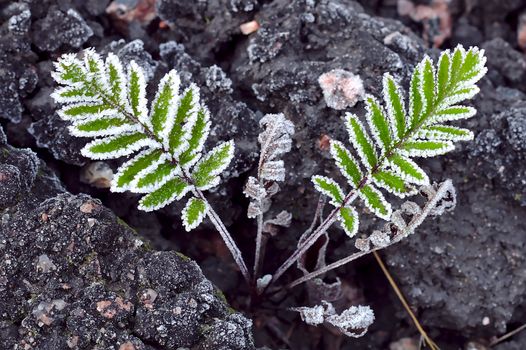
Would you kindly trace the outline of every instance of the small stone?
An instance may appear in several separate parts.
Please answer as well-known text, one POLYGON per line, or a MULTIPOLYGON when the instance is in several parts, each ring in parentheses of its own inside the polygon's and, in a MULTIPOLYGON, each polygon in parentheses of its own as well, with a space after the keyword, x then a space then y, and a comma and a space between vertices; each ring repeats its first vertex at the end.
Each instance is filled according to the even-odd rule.
POLYGON ((403 338, 391 343, 389 346, 389 350, 418 350, 419 346, 418 341, 412 338, 403 338))
POLYGON ((248 35, 256 31, 260 28, 259 24, 256 20, 252 20, 254 21, 247 22, 240 25, 240 29, 241 31, 244 35, 248 35))
POLYGON ((331 139, 328 135, 324 134, 322 134, 318 140, 318 148, 322 151, 328 151, 330 148, 330 143, 331 139))
POLYGON ((93 212, 93 210, 99 207, 98 205, 91 201, 88 201, 80 206, 80 211, 84 213, 89 214, 93 212))
POLYGON ((335 69, 323 74, 319 77, 318 82, 322 90, 325 101, 328 107, 338 110, 342 110, 349 107, 353 107, 358 101, 363 99, 365 92, 362 80, 360 77, 350 72, 340 69, 335 69))
POLYGON ((226 74, 221 68, 216 65, 213 65, 207 69, 205 78, 206 84, 212 92, 221 92, 232 93, 232 81, 228 78, 226 74))
POLYGON ((151 309, 153 308, 153 304, 155 301, 158 295, 158 293, 154 290, 150 288, 147 288, 141 295, 140 301, 146 308, 151 309))
POLYGON ((37 271, 44 273, 48 273, 52 271, 52 270, 56 270, 56 266, 46 254, 44 254, 39 256, 37 266, 37 271))
POLYGON ((111 168, 106 162, 96 161, 89 164, 82 169, 80 176, 80 181, 87 184, 91 185, 97 188, 111 188, 111 182, 114 176, 113 170, 111 168))
POLYGON ((135 350, 136 348, 133 343, 129 342, 124 343, 120 345, 119 350, 135 350))
POLYGON ((526 11, 520 14, 518 23, 517 32, 517 42, 519 47, 524 51, 526 51, 526 11))
POLYGON ((15 34, 20 35, 26 34, 29 30, 31 23, 31 13, 29 9, 26 9, 19 14, 11 17, 8 22, 8 27, 9 31, 15 34))

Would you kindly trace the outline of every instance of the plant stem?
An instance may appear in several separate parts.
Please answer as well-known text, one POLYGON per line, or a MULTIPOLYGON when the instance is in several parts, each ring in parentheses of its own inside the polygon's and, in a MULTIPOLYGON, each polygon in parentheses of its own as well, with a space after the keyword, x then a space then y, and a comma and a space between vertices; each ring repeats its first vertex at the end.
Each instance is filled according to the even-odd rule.
POLYGON ((208 209, 207 211, 207 215, 214 226, 221 236, 225 244, 229 250, 234 260, 238 266, 246 282, 250 285, 251 280, 249 272, 245 263, 242 257, 242 254, 234 240, 222 221, 218 215, 214 210, 202 192, 201 190, 195 189, 193 191, 195 195, 206 203, 208 209))
POLYGON ((256 239, 255 256, 253 277, 255 283, 258 277, 262 259, 264 253, 262 253, 263 249, 263 214, 259 214, 257 217, 257 232, 256 239))
POLYGON ((353 202, 357 198, 359 191, 367 182, 367 177, 364 177, 355 190, 351 191, 344 199, 341 206, 334 209, 329 214, 312 234, 304 240, 292 254, 276 271, 273 276, 269 286, 279 279, 290 267, 294 263, 318 240, 337 219, 338 211, 343 207, 353 202))
POLYGON ((422 212, 414 217, 403 231, 399 234, 385 247, 376 247, 367 251, 360 251, 353 254, 328 265, 322 268, 307 274, 300 278, 292 282, 285 287, 286 289, 290 289, 319 276, 353 261, 363 256, 381 249, 386 248, 401 241, 415 231, 415 230, 424 220, 430 213, 431 211, 443 197, 452 187, 452 182, 448 179, 441 184, 434 197, 431 198, 426 204, 422 210, 422 212))

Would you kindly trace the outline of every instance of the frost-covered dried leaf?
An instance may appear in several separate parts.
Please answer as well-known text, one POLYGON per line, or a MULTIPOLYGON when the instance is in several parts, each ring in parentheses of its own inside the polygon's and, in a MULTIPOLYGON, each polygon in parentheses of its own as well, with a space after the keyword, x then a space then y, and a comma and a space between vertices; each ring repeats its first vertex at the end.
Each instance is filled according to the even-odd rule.
POLYGON ((316 326, 324 323, 325 319, 325 307, 321 305, 317 305, 313 307, 303 307, 291 308, 292 311, 296 311, 300 313, 301 320, 310 325, 316 326))
POLYGON ((256 178, 251 176, 248 179, 244 189, 244 194, 249 198, 256 200, 261 200, 268 195, 265 189, 259 182, 256 178))
POLYGON ((313 307, 303 307, 293 308, 290 310, 299 312, 301 317, 304 322, 310 325, 317 326, 325 323, 326 324, 335 327, 345 335, 351 337, 360 337, 364 335, 375 320, 374 313, 369 306, 352 306, 344 311, 340 314, 337 314, 335 308, 331 303, 324 301, 323 300, 321 305, 317 305, 313 307))
POLYGON ((285 181, 285 173, 286 171, 284 167, 284 162, 281 160, 275 160, 273 161, 268 161, 262 164, 259 170, 259 174, 261 179, 271 181, 285 181))
POLYGON ((376 230, 370 235, 369 239, 371 243, 376 247, 385 247, 389 245, 390 241, 390 237, 388 233, 384 231, 376 230))
POLYGON ((326 322, 339 329, 344 335, 351 337, 362 337, 367 331, 369 326, 371 326, 375 319, 373 310, 368 306, 352 306, 345 310, 339 315, 331 315, 326 318, 326 322))
POLYGON ((265 232, 269 233, 272 235, 276 235, 278 231, 276 226, 285 227, 289 227, 291 223, 292 218, 292 214, 286 211, 282 211, 278 214, 277 214, 275 218, 268 220, 265 221, 263 225, 263 232, 265 232))
POLYGON ((260 126, 266 128, 259 135, 258 139, 261 145, 260 158, 258 168, 259 179, 275 181, 283 181, 285 174, 284 164, 282 160, 276 160, 278 156, 290 151, 292 144, 291 136, 294 132, 294 125, 291 121, 287 120, 283 114, 267 114, 260 120, 260 126))

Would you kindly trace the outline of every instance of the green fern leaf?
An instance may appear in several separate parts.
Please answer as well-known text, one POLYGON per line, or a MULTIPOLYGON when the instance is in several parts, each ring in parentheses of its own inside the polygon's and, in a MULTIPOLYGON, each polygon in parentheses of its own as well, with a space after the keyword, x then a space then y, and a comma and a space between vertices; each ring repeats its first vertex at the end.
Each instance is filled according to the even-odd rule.
POLYGON ((70 53, 62 56, 58 62, 54 62, 55 71, 51 73, 52 77, 58 84, 65 85, 70 85, 70 87, 78 87, 83 85, 86 81, 84 68, 82 62, 76 58, 76 54, 70 53))
POLYGON ((335 206, 339 206, 343 201, 345 196, 341 188, 336 181, 330 178, 323 176, 316 175, 311 178, 316 190, 323 194, 331 199, 331 204, 335 206))
POLYGON ((89 118, 98 118, 96 117, 115 115, 116 111, 112 107, 112 106, 106 103, 92 102, 85 102, 81 103, 75 103, 61 109, 58 113, 61 118, 65 120, 81 120, 89 118))
POLYGON ((181 173, 179 167, 175 165, 170 161, 166 159, 166 156, 162 156, 157 162, 153 163, 148 167, 142 170, 136 177, 131 186, 131 191, 137 193, 149 193, 160 187, 165 183, 181 173))
POLYGON ((114 103, 119 103, 120 101, 127 102, 127 81, 125 73, 121 63, 117 56, 110 52, 107 57, 106 62, 108 81, 109 87, 111 94, 112 99, 114 103))
POLYGON ((234 151, 232 142, 225 143, 217 147, 206 156, 202 157, 203 147, 210 130, 210 113, 199 101, 199 89, 193 84, 179 96, 180 77, 172 70, 162 78, 149 109, 146 97, 146 82, 143 70, 133 61, 124 69, 118 57, 110 53, 104 61, 94 50, 85 50, 82 60, 71 54, 63 55, 55 64, 55 72, 51 73, 59 86, 51 96, 62 106, 58 112, 64 120, 73 121, 69 129, 72 135, 95 138, 82 149, 82 155, 94 159, 110 159, 128 156, 133 156, 117 170, 110 190, 118 192, 129 191, 146 194, 140 202, 140 208, 146 210, 158 209, 181 197, 190 190, 196 191, 194 176, 201 190, 210 188, 218 184, 220 172, 224 170, 229 163, 234 151), (143 149, 138 155, 132 155, 143 149))
POLYGON ((420 117, 422 119, 430 114, 435 105, 436 86, 435 81, 435 70, 432 62, 430 58, 426 56, 420 65, 421 87, 422 97, 423 95, 424 107, 422 113, 420 117))
POLYGON ((127 131, 132 131, 137 130, 137 126, 124 119, 119 116, 104 116, 102 117, 93 119, 77 121, 73 122, 73 125, 69 127, 69 130, 72 135, 79 137, 93 137, 117 135, 127 131))
POLYGON ((154 141, 150 140, 146 135, 140 132, 129 132, 123 134, 95 140, 87 144, 81 151, 83 156, 93 159, 113 159, 129 155, 145 147, 156 147, 157 145, 154 141))
POLYGON ((182 212, 183 224, 187 232, 197 227, 203 220, 206 214, 207 210, 207 204, 203 200, 193 197, 187 202, 185 207, 182 212))
POLYGON ((144 196, 139 202, 139 209, 148 212, 156 210, 162 208, 171 203, 184 197, 184 195, 191 190, 191 186, 180 178, 177 177, 167 182, 159 188, 152 192, 144 196))
MULTIPOLYGON (((331 141, 331 152, 338 167, 370 209, 378 216, 385 219, 390 218, 391 208, 379 190, 374 186, 379 186, 401 197, 415 193, 414 184, 428 184, 429 180, 424 171, 410 157, 429 157, 447 153, 454 148, 453 142, 473 139, 473 133, 469 130, 444 124, 451 121, 469 118, 475 115, 475 108, 456 104, 474 96, 479 90, 476 84, 486 72, 484 52, 476 48, 470 48, 467 52, 460 45, 452 52, 448 51, 442 52, 436 68, 430 58, 426 56, 415 68, 411 78, 409 93, 409 111, 405 110, 403 96, 398 85, 387 72, 384 76, 383 82, 384 106, 372 97, 366 97, 367 114, 366 119, 375 144, 357 117, 348 114, 346 118, 350 142, 355 148, 361 162, 357 163, 341 143, 331 141), (360 168, 365 168, 365 173, 361 173, 360 168)), ((347 199, 355 198, 351 193, 344 200, 340 207, 348 206, 347 199)))
POLYGON ((146 94, 146 83, 143 70, 133 60, 128 67, 128 82, 127 86, 128 96, 126 103, 127 105, 129 103, 133 117, 151 129, 152 128, 150 120, 148 116, 146 94))
POLYGON ((431 125, 435 123, 444 123, 449 121, 453 121, 471 118, 476 114, 476 110, 473 107, 456 105, 456 106, 447 107, 438 111, 434 117, 430 119, 426 125, 431 125))
POLYGON ((424 139, 435 140, 458 141, 468 141, 473 139, 474 137, 473 133, 467 129, 452 126, 444 125, 440 125, 438 124, 422 128, 417 134, 417 137, 424 139))
POLYGON ((172 124, 168 127, 169 133, 169 142, 168 146, 173 155, 178 155, 188 147, 187 143, 187 139, 192 137, 191 134, 192 130, 197 118, 199 109, 199 92, 197 87, 193 83, 183 94, 177 106, 176 116, 173 120, 172 124))
POLYGON ((438 63, 437 80, 437 100, 441 100, 445 97, 447 92, 450 79, 451 63, 451 59, 449 49, 441 53, 438 63))
POLYGON ((159 162, 163 154, 161 150, 157 149, 149 149, 142 152, 123 164, 113 178, 111 190, 113 192, 124 192, 132 188, 132 183, 141 171, 148 168, 153 164, 159 162))
POLYGON ((389 122, 382 108, 379 104, 377 100, 370 95, 366 97, 366 107, 367 111, 366 118, 373 137, 380 149, 384 152, 391 147, 392 139, 389 122))
POLYGON ((335 140, 331 140, 330 145, 330 151, 332 156, 335 161, 337 166, 342 174, 348 181, 353 187, 357 187, 363 175, 356 161, 347 148, 340 142, 335 140))
POLYGON ((390 122, 396 140, 402 139, 406 130, 407 119, 403 97, 399 87, 396 83, 391 75, 387 73, 384 75, 383 84, 383 91, 384 99, 390 122))
POLYGON ((231 141, 221 143, 204 156, 195 166, 192 174, 192 178, 196 187, 199 189, 204 190, 216 186, 219 181, 218 175, 226 169, 233 157, 234 153, 234 143, 231 139, 231 141))
POLYGON ((365 165, 368 170, 372 169, 377 163, 377 155, 373 144, 369 136, 366 132, 362 124, 357 117, 352 115, 349 112, 347 115, 347 128, 351 143, 356 150, 362 161, 365 165))
POLYGON ((425 98, 421 90, 421 77, 420 73, 421 69, 421 64, 418 64, 415 69, 412 76, 410 86, 409 109, 409 123, 410 129, 414 128, 417 124, 421 117, 424 108, 424 104, 425 98))
POLYGON ((369 185, 365 185, 360 189, 359 196, 363 200, 366 207, 370 209, 375 215, 385 220, 389 220, 392 212, 391 206, 386 200, 382 193, 373 186, 369 185))
POLYGON ((453 143, 449 141, 418 140, 408 142, 404 143, 403 147, 400 151, 400 153, 406 156, 411 157, 430 157, 444 154, 454 149, 453 143))
POLYGON ((429 185, 429 179, 427 175, 418 165, 408 158, 398 154, 396 154, 389 157, 389 167, 397 174, 405 180, 410 183, 421 185, 429 185))
POLYGON ((153 133, 159 138, 164 140, 167 136, 162 134, 166 130, 168 121, 173 120, 179 91, 180 78, 174 70, 172 70, 161 79, 156 95, 151 106, 150 121, 153 133))
POLYGON ((190 132, 190 137, 188 140, 188 146, 184 152, 179 156, 179 162, 181 167, 186 168, 193 165, 198 161, 201 150, 202 151, 205 141, 210 129, 210 122, 209 111, 205 108, 201 108, 198 112, 195 122, 190 132))
POLYGON ((351 238, 355 236, 358 231, 359 225, 359 217, 355 209, 351 207, 341 207, 338 212, 338 219, 342 227, 347 235, 351 238))
POLYGON ((383 188, 401 198, 403 198, 410 195, 414 195, 416 193, 416 189, 404 178, 390 171, 386 170, 379 170, 372 175, 372 176, 376 185, 383 188))

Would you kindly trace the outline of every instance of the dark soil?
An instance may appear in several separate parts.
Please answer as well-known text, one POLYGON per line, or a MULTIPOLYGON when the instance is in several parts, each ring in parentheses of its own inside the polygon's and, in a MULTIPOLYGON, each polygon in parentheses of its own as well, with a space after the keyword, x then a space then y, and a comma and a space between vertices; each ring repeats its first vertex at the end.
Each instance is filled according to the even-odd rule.
MULTIPOLYGON (((293 214, 292 226, 269 239, 263 272, 271 273, 285 260, 312 219, 318 199, 308 179, 318 173, 336 174, 323 141, 328 137, 346 140, 340 119, 343 112, 327 107, 317 77, 334 69, 344 69, 360 76, 368 93, 380 95, 382 72, 390 72, 406 86, 413 67, 426 53, 435 59, 441 50, 461 45, 478 45, 486 50, 489 72, 480 84, 481 92, 473 102, 479 114, 462 125, 475 131, 475 142, 461 144, 448 156, 420 162, 434 181, 452 178, 457 190, 457 209, 436 219, 429 219, 413 236, 381 254, 426 331, 442 349, 486 349, 494 339, 522 325, 526 319, 526 158, 526 4, 521 0, 482 1, 400 0, 199 0, 50 0, 0 1, 0 120, 10 145, 32 151, 3 146, 9 153, 1 153, 0 222, 0 240, 0 348, 67 349, 116 348, 128 342, 138 349, 167 349, 185 347, 200 349, 252 349, 249 321, 238 313, 231 314, 207 279, 223 291, 231 306, 253 320, 254 345, 278 349, 417 349, 418 333, 373 258, 366 257, 327 276, 326 282, 342 279, 345 305, 364 304, 372 306, 377 319, 364 338, 346 338, 326 329, 306 326, 289 307, 309 305, 308 292, 302 287, 248 307, 249 292, 221 240, 208 222, 189 234, 182 229, 179 203, 149 215, 136 209, 137 198, 129 194, 115 194, 87 183, 105 184, 107 171, 119 163, 93 164, 79 154, 86 140, 70 137, 65 123, 58 118, 50 94, 55 87, 49 74, 54 60, 62 54, 92 47, 103 53, 114 52, 124 61, 136 60, 147 72, 152 87, 169 68, 178 70, 185 84, 195 82, 211 112, 214 128, 209 144, 234 137, 237 147, 236 159, 217 193, 209 193, 214 205, 234 235, 250 267, 253 262, 255 223, 246 218, 247 201, 242 193, 244 182, 256 170, 258 121, 265 113, 283 113, 296 124, 293 151, 285 157, 288 178, 274 201, 272 213, 286 209, 293 214), (92 249, 102 256, 117 254, 116 266, 101 259, 101 277, 88 260, 71 265, 38 244, 32 237, 50 246, 65 243, 76 225, 92 218, 74 209, 94 200, 109 234, 78 256, 91 256, 92 249), (161 311, 179 306, 200 289, 196 286, 206 285, 197 308, 207 305, 195 318, 171 323, 161 311), (197 280, 174 291, 159 273, 179 270, 178 263, 195 270, 197 280), (111 322, 89 310, 97 300, 115 304, 117 299, 134 311, 119 308, 111 322), (139 288, 162 294, 159 312, 152 319, 140 302, 139 288), (151 263, 147 281, 129 282, 118 267, 151 263), (155 251, 130 246, 134 238, 114 214, 148 240, 155 251), (59 279, 85 281, 75 289, 79 292, 57 294, 59 279), (45 211, 57 212, 57 227, 46 229, 38 217, 45 211), (52 277, 32 270, 39 259, 55 266, 52 277), (260 29, 245 36, 239 25, 256 20, 260 29), (50 316, 44 310, 56 312, 52 326, 37 323, 50 316), (90 333, 89 317, 97 329, 105 328, 108 332, 90 333), (172 252, 177 250, 196 261, 199 267, 172 252), (7 270, 8 259, 15 260, 19 270, 7 270), (74 318, 75 310, 84 310, 90 316, 74 318), (71 272, 67 266, 82 266, 86 270, 71 272), (23 248, 8 246, 19 239, 23 248), (114 241, 116 252, 106 250, 114 241), (19 282, 7 285, 3 278, 19 282)), ((330 231, 327 259, 332 262, 356 250, 340 229, 330 231)), ((500 350, 526 349, 526 330, 493 347, 500 350)), ((361 231, 369 232, 381 222, 364 215, 361 231)), ((283 279, 284 283, 302 275, 293 268, 283 279)), ((346 110, 363 115, 363 102, 346 110)))

